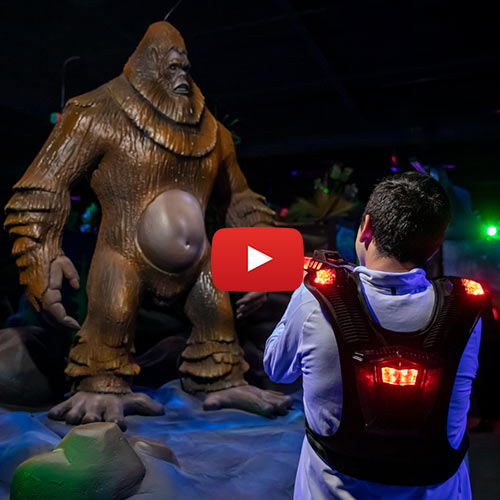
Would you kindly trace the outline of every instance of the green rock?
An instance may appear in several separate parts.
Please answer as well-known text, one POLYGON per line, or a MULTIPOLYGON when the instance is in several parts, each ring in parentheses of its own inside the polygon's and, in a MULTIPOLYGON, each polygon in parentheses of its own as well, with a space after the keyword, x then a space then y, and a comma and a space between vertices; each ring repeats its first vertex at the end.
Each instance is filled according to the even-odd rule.
POLYGON ((121 500, 129 497, 137 490, 146 472, 143 464, 128 442, 125 436, 116 424, 100 422, 74 427, 52 452, 35 456, 21 464, 15 471, 11 486, 11 500, 121 500))

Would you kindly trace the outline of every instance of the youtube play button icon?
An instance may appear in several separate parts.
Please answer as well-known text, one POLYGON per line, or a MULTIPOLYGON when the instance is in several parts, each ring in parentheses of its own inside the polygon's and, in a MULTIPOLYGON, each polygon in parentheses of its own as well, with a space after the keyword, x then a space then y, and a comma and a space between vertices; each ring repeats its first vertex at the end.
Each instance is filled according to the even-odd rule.
POLYGON ((247 257, 247 270, 248 272, 259 267, 272 259, 273 258, 257 250, 250 246, 247 247, 248 252, 247 257))
POLYGON ((259 228, 229 228, 218 230, 215 234, 212 241, 212 274, 214 285, 219 289, 226 291, 287 291, 294 290, 300 286, 303 278, 303 268, 304 256, 302 235, 296 230, 288 228, 257 227, 259 228))

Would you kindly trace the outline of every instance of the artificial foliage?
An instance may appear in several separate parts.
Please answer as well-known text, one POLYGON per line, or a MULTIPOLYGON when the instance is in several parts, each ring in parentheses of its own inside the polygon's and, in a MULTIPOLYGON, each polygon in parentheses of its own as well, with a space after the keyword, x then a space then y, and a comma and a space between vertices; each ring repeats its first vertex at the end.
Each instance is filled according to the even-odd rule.
POLYGON ((314 194, 309 198, 299 197, 290 207, 286 215, 287 222, 317 222, 322 223, 333 217, 339 217, 348 215, 357 204, 357 196, 358 190, 356 186, 353 182, 349 182, 353 172, 352 168, 342 166, 342 164, 334 163, 324 174, 321 178, 314 179, 314 194))

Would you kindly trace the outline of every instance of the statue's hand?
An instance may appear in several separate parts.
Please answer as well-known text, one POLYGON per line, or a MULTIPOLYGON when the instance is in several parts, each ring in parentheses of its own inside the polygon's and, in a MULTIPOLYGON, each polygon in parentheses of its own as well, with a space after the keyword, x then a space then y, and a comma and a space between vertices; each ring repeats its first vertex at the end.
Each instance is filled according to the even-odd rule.
POLYGON ((62 303, 61 287, 62 289, 63 278, 67 279, 73 288, 79 289, 79 277, 78 273, 70 259, 65 256, 59 256, 50 264, 49 277, 49 284, 47 289, 43 294, 41 298, 42 309, 45 317, 49 322, 54 322, 67 327, 79 330, 80 326, 76 320, 68 315, 62 303))
POLYGON ((57 405, 50 410, 48 416, 55 420, 63 420, 69 424, 76 425, 102 421, 116 423, 124 432, 127 428, 124 417, 127 415, 135 414, 147 416, 156 416, 164 414, 164 406, 143 393, 130 393, 124 394, 83 392, 83 391, 75 394, 67 400, 57 405))
POLYGON ((267 292, 248 292, 236 302, 237 309, 236 310, 236 318, 239 319, 245 316, 247 316, 258 310, 267 300, 267 292))

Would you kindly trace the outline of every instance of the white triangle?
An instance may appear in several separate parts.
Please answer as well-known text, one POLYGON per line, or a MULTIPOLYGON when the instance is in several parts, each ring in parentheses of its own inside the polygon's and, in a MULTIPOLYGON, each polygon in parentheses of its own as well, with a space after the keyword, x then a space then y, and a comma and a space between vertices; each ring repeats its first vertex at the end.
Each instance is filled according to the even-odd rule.
POLYGON ((248 266, 247 271, 249 272, 258 267, 272 260, 273 258, 261 252, 250 246, 247 246, 248 252, 248 261, 247 259, 248 266))

